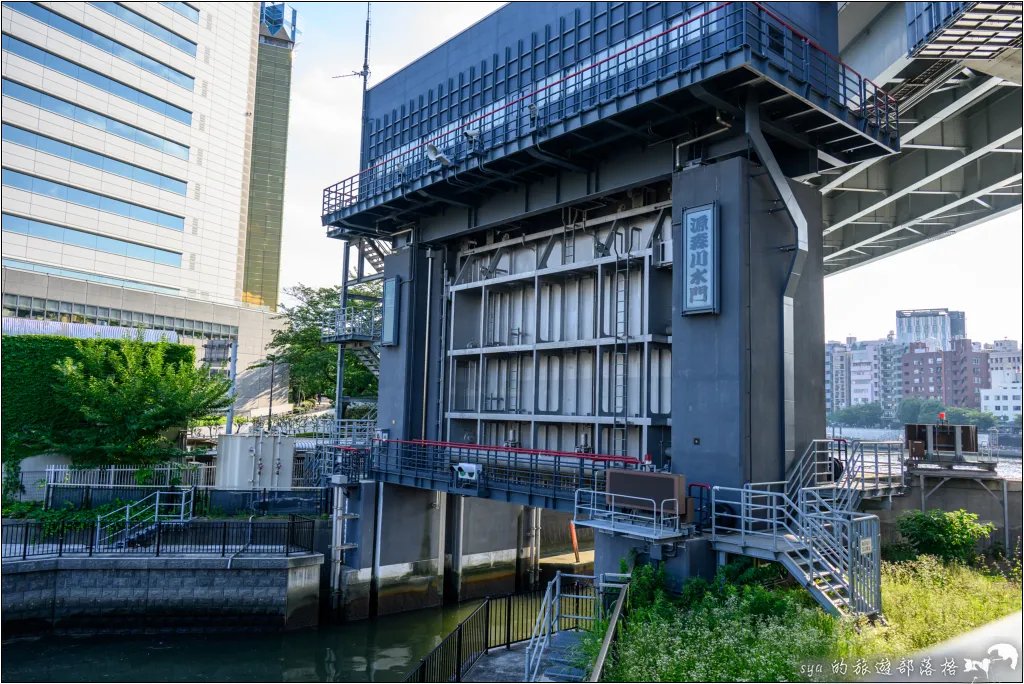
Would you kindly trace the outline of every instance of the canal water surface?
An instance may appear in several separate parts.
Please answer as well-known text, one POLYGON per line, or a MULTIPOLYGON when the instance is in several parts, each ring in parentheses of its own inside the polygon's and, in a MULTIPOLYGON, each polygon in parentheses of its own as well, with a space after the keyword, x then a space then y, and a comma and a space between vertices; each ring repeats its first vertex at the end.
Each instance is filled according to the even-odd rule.
POLYGON ((2 680, 32 682, 267 682, 398 682, 477 606, 476 602, 408 613, 284 634, 232 634, 113 636, 78 638, 53 637, 13 641, 2 645, 2 680))

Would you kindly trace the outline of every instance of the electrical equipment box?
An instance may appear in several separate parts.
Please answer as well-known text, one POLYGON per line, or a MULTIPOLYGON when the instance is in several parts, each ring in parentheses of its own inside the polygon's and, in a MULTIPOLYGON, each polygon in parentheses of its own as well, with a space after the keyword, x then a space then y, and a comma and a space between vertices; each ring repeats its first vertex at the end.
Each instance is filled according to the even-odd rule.
POLYGON ((216 479, 215 484, 218 489, 292 489, 292 483, 295 437, 269 434, 230 435, 222 435, 218 438, 216 479))

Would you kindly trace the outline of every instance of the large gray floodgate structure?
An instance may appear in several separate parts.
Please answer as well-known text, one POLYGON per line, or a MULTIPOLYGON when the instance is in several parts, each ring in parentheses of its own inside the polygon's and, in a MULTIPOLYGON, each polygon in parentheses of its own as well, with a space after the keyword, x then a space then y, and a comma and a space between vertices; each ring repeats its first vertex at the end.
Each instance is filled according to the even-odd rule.
POLYGON ((877 519, 862 506, 903 492, 902 445, 828 441, 825 437, 823 277, 1020 207, 1021 101, 1014 83, 983 71, 1020 45, 1020 3, 865 3, 841 23, 838 3, 577 2, 508 4, 369 90, 365 96, 360 173, 324 190, 322 219, 330 237, 347 241, 341 308, 324 324, 324 338, 354 352, 379 375, 378 413, 373 424, 340 419, 319 453, 324 479, 339 487, 334 565, 335 600, 350 617, 511 590, 536 581, 541 522, 594 528, 597 572, 617 572, 620 558, 663 560, 675 579, 709 572, 727 552, 781 561, 826 609, 870 614, 879 611, 877 519), (382 280, 381 301, 351 287, 382 280), (836 56, 848 52, 869 66, 857 69, 836 56))

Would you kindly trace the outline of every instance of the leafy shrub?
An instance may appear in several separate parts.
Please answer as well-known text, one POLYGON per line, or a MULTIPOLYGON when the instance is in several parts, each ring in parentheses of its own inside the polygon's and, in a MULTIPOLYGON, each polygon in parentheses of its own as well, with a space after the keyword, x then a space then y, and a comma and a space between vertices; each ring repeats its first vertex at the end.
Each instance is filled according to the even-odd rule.
POLYGON ((962 509, 957 511, 932 510, 927 512, 917 511, 908 512, 897 519, 899 531, 906 541, 912 545, 918 554, 931 555, 949 561, 972 562, 976 557, 976 546, 978 541, 987 537, 996 527, 991 523, 982 524, 977 522, 978 516, 962 509))

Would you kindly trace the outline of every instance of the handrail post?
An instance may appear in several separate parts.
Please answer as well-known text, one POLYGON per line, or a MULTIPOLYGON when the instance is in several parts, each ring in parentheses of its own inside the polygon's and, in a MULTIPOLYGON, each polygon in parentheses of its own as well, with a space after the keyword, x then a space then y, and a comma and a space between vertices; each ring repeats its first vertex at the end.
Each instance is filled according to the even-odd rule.
POLYGON ((23 527, 22 552, 22 560, 27 559, 27 552, 29 532, 30 526, 34 523, 26 522, 23 527))
POLYGON ((455 682, 462 682, 463 648, 463 634, 462 623, 456 629, 457 656, 456 660, 455 682))
POLYGON ((67 522, 68 521, 61 521, 59 530, 58 551, 58 557, 61 557, 63 552, 64 540, 67 522))
POLYGON ((226 554, 226 545, 228 533, 228 522, 224 521, 222 524, 222 534, 221 555, 223 558, 226 554))
POLYGON ((485 600, 485 617, 484 638, 484 642, 483 646, 485 655, 490 647, 490 620, 491 616, 490 605, 490 597, 485 600))
POLYGON ((289 520, 287 524, 286 541, 285 548, 285 554, 287 557, 290 553, 290 548, 292 543, 293 531, 293 527, 295 522, 294 515, 290 515, 289 520))
POLYGON ((506 637, 505 644, 506 650, 510 650, 511 642, 512 618, 512 612, 513 598, 512 594, 508 594, 506 598, 506 637))
MULTIPOLYGON (((161 548, 161 524, 158 518, 156 524, 156 556, 159 557, 161 548)), ((126 546, 127 544, 127 538, 126 540, 126 546)))
POLYGON ((554 605, 550 613, 553 620, 551 629, 549 629, 549 634, 553 634, 557 631, 559 627, 561 600, 561 571, 556 571, 555 584, 554 605))

